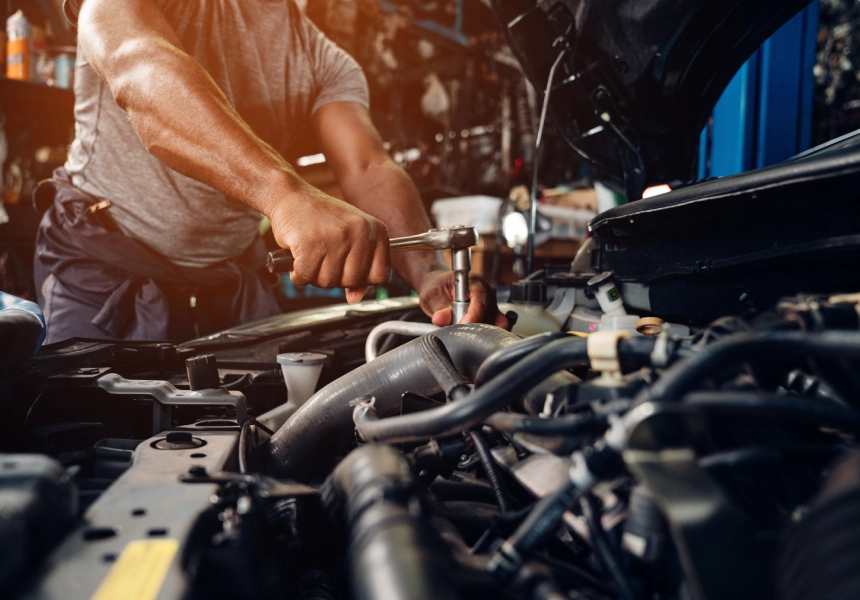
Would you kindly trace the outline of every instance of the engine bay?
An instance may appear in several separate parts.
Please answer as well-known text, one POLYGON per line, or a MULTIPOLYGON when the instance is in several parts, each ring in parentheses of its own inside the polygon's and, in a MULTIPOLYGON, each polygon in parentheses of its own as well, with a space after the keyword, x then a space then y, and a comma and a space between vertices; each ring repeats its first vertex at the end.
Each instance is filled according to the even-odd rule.
POLYGON ((530 278, 547 289, 549 306, 581 301, 559 332, 524 337, 489 325, 433 326, 423 321, 412 297, 288 314, 183 344, 74 340, 46 347, 4 381, 2 468, 0 472, 0 590, 9 598, 574 598, 837 598, 857 587, 844 553, 856 527, 858 395, 860 295, 802 294, 700 326, 652 319, 638 330, 602 327, 576 332, 575 315, 601 313, 597 289, 613 278, 600 276, 598 284, 558 286, 559 275, 530 278))

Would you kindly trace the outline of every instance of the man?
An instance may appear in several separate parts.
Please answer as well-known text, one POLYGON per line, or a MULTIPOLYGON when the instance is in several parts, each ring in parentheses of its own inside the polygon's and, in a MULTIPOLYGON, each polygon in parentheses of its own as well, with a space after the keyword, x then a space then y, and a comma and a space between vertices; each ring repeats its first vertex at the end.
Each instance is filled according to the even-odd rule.
MULTIPOLYGON (((412 181, 386 154, 369 116, 367 83, 357 63, 322 35, 291 0, 85 0, 78 15, 79 56, 76 71, 76 141, 39 232, 37 266, 51 343, 71 336, 152 339, 199 334, 277 313, 277 306, 255 271, 263 262, 258 232, 259 213, 269 217, 276 242, 291 251, 296 261, 290 277, 295 284, 345 288, 348 302, 359 302, 368 285, 387 283, 390 266, 388 238, 424 232, 431 227, 412 181), (309 118, 348 202, 334 199, 303 181, 283 158, 293 133, 309 118)), ((432 252, 412 252, 392 257, 393 266, 418 292, 423 310, 439 325, 450 324, 454 277, 432 252)), ((491 288, 477 277, 471 284, 471 307, 463 322, 507 323, 497 309, 491 288)))

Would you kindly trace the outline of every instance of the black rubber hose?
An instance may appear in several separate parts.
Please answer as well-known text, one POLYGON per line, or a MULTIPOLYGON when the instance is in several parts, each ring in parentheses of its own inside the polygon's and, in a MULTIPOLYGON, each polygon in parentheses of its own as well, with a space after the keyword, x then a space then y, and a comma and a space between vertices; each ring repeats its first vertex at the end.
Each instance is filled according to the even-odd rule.
POLYGON ((432 410, 380 420, 374 408, 365 403, 354 407, 353 419, 359 434, 365 441, 380 443, 406 442, 453 435, 479 424, 490 415, 526 393, 533 387, 557 371, 579 364, 588 364, 587 341, 578 337, 554 341, 529 355, 507 370, 470 394, 460 400, 432 410))
POLYGON ((452 575, 455 564, 448 548, 430 525, 430 520, 420 513, 421 499, 418 485, 406 459, 392 448, 384 446, 365 446, 352 451, 335 469, 330 480, 335 494, 342 502, 350 533, 349 557, 353 597, 359 600, 430 600, 459 597, 452 575))
POLYGON ((722 413, 735 416, 758 417, 771 421, 782 420, 794 421, 813 427, 823 427, 836 429, 852 433, 860 433, 860 412, 835 405, 818 402, 802 397, 788 396, 770 396, 752 393, 736 392, 695 392, 684 397, 684 404, 700 408, 712 414, 722 413))
POLYGON ((588 526, 592 548, 600 564, 612 580, 624 600, 633 600, 637 599, 621 567, 617 556, 613 549, 599 520, 600 511, 593 496, 587 494, 581 499, 580 504, 584 518, 588 526))
POLYGON ((563 333, 544 333, 525 338, 521 341, 501 349, 489 356, 482 364, 477 373, 474 384, 479 387, 528 355, 554 341, 561 339, 571 339, 570 335, 563 333))
MULTIPOLYGON (((260 461, 280 477, 308 481, 315 473, 329 469, 330 463, 346 446, 355 443, 352 401, 359 397, 370 396, 375 398, 375 410, 383 417, 400 414, 403 407, 403 393, 407 390, 417 395, 432 396, 440 392, 440 387, 425 365, 420 352, 420 339, 415 339, 350 372, 321 389, 295 412, 258 451, 260 461)), ((473 381, 481 364, 492 354, 504 346, 520 342, 521 338, 500 328, 487 325, 470 324, 445 327, 434 332, 445 344, 459 372, 473 381)), ((458 427, 454 432, 458 434, 468 427, 458 427)))
POLYGON ((580 496, 582 492, 573 482, 568 480, 559 490, 537 502, 529 514, 512 535, 505 540, 501 547, 493 556, 488 566, 488 570, 496 580, 505 583, 512 579, 527 558, 545 542, 555 531, 564 513, 580 496))
POLYGON ((502 516, 506 515, 510 510, 507 493, 502 476, 497 465, 490 452, 486 440, 481 432, 474 430, 469 433, 488 479, 492 487, 502 516))
POLYGON ((831 359, 860 358, 860 333, 833 331, 815 334, 792 332, 747 333, 735 335, 725 340, 705 347, 696 354, 668 369, 656 383, 643 390, 636 402, 655 401, 678 401, 705 378, 725 368, 747 361, 766 361, 771 363, 779 361, 813 358, 827 358, 831 359))
POLYGON ((444 392, 447 398, 452 399, 460 388, 464 393, 468 391, 468 382, 465 377, 458 372, 444 343, 436 336, 431 333, 422 337, 420 343, 421 354, 428 368, 435 379, 444 392))
POLYGON ((606 428, 606 418, 592 413, 563 415, 551 418, 535 418, 507 412, 498 412, 485 419, 484 424, 500 431, 511 433, 525 433, 537 435, 577 435, 590 432, 598 433, 606 428))

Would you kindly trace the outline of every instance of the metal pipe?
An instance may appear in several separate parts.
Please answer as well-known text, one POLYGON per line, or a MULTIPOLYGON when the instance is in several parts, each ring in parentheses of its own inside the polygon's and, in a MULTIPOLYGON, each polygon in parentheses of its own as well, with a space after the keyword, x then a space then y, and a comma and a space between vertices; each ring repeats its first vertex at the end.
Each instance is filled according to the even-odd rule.
POLYGON ((365 350, 366 362, 370 362, 377 358, 379 342, 381 337, 388 334, 393 334, 417 337, 423 335, 436 331, 440 328, 435 325, 427 323, 418 323, 398 321, 391 321, 382 323, 374 328, 369 334, 365 344, 365 350))
POLYGON ((459 324, 468 310, 469 306, 468 298, 469 296, 469 280, 471 265, 471 247, 455 249, 452 252, 452 261, 455 287, 454 300, 452 304, 453 316, 453 324, 459 324))
POLYGON ((535 144, 533 163, 532 184, 529 213, 530 211, 529 231, 527 249, 527 274, 532 273, 534 265, 535 239, 537 223, 538 186, 539 176, 540 154, 543 138, 543 134, 556 71, 568 53, 566 46, 556 58, 550 70, 546 87, 535 144))

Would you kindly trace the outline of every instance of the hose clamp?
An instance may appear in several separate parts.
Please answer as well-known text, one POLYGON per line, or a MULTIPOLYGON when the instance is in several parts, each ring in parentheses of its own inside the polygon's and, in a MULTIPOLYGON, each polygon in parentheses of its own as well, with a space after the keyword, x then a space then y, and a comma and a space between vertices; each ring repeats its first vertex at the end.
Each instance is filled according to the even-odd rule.
POLYGON ((589 335, 587 339, 587 351, 592 369, 614 379, 621 378, 621 368, 618 353, 618 342, 630 336, 630 331, 598 331, 589 335))

